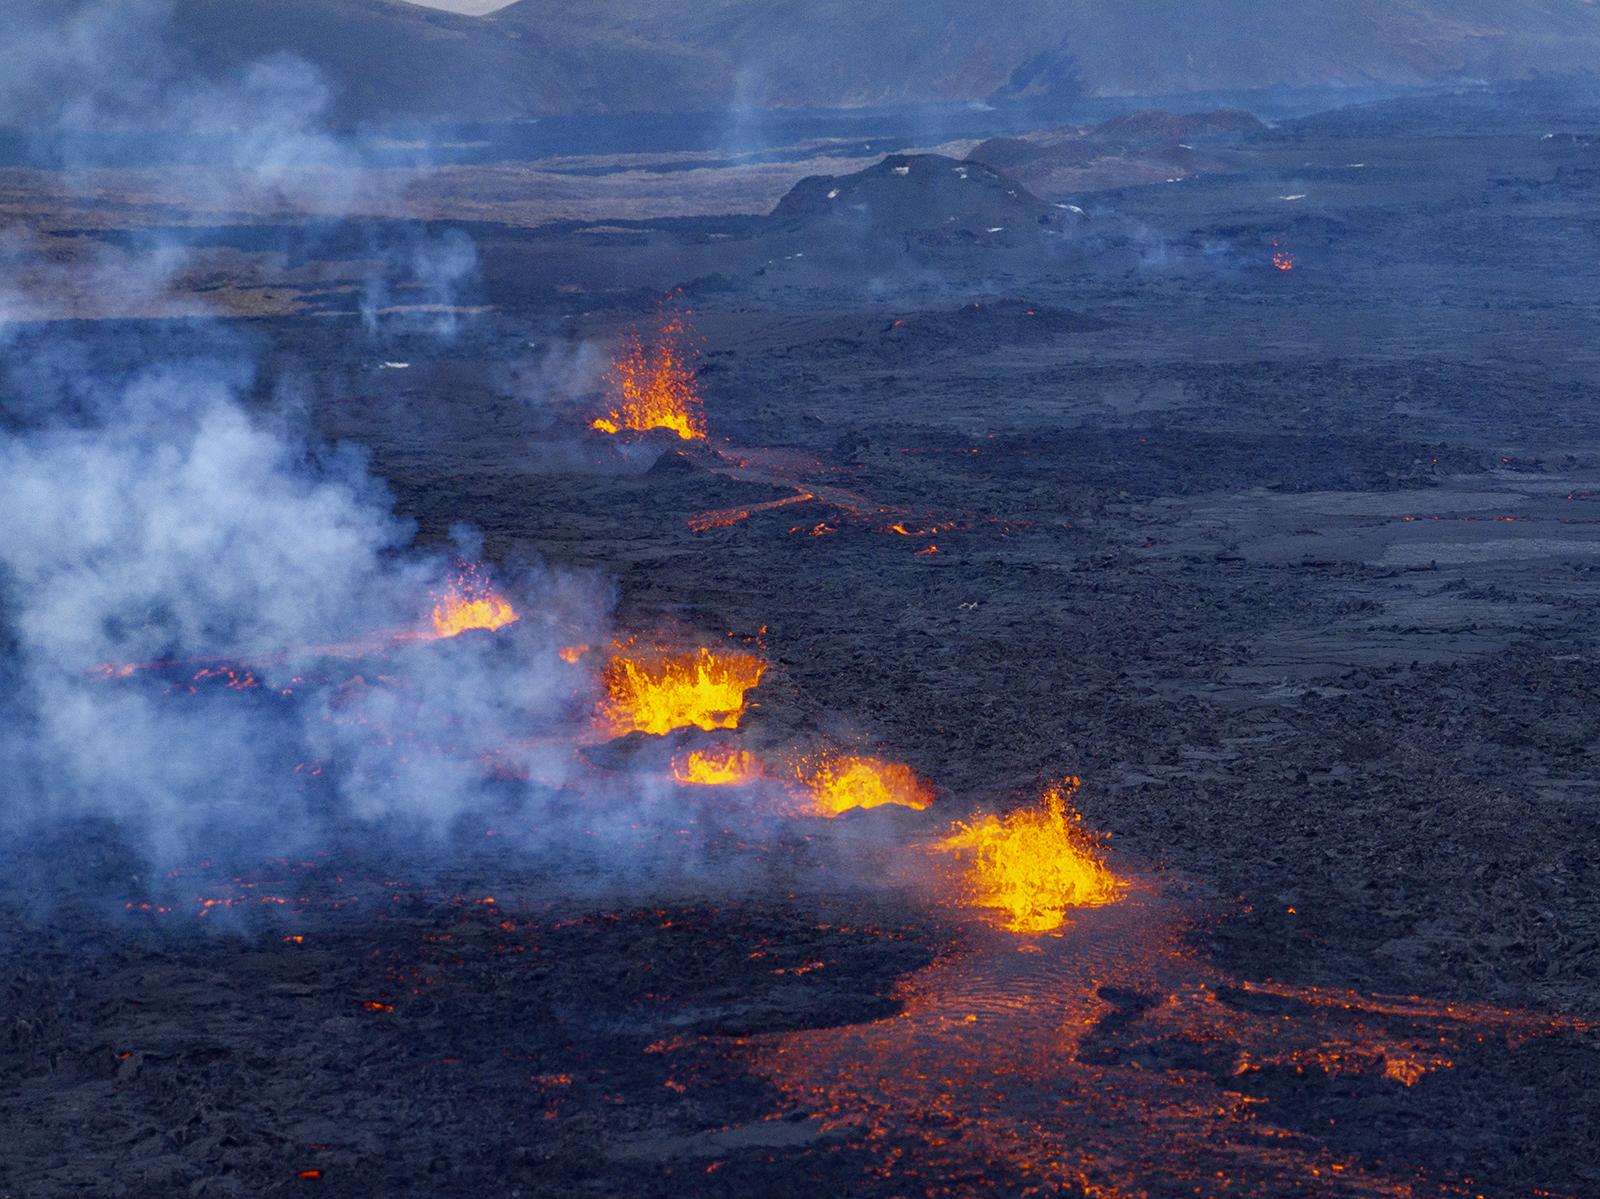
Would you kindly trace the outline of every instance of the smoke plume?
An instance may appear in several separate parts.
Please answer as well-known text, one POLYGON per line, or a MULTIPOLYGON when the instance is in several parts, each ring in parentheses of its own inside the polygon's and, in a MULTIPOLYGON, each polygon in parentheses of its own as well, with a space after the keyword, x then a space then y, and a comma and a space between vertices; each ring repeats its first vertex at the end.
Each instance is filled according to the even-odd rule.
POLYGON ((166 863, 247 843, 256 851, 288 851, 350 819, 407 835, 445 832, 460 813, 495 800, 485 756, 511 751, 513 773, 559 781, 565 757, 520 747, 568 722, 582 685, 556 655, 562 635, 589 628, 605 608, 593 585, 536 569, 508 585, 522 618, 505 632, 426 641, 428 609, 455 567, 452 556, 412 551, 410 523, 394 517, 385 488, 353 447, 311 447, 250 418, 214 368, 189 363, 152 372, 117 395, 95 425, 8 434, 0 444, 0 503, 11 516, 0 544, 0 606, 8 643, 3 755, 11 796, 5 818, 14 837, 44 823, 93 817, 124 827, 152 859, 166 863), (307 785, 322 762, 338 762, 338 774, 307 785))

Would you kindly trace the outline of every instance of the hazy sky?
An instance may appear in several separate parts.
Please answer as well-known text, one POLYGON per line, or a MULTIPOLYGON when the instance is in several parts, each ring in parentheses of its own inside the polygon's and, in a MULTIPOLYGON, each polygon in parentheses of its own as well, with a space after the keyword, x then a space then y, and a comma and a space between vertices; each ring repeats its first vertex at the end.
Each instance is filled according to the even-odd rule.
POLYGON ((410 2, 463 14, 474 15, 481 15, 506 6, 513 0, 410 0, 410 2))

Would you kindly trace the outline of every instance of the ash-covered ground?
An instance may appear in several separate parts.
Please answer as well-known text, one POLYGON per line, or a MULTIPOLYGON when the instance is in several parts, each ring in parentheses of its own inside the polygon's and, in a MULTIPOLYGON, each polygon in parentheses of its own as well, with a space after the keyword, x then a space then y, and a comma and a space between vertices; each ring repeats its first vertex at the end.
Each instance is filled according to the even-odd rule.
MULTIPOLYGON (((1028 1085, 970 1111, 959 1084, 915 1086, 921 1050, 883 1051, 881 1097, 845 1099, 774 1064, 784 1044, 816 1057, 882 1043, 945 1009, 924 980, 1018 948, 936 893, 837 869, 820 822, 743 844, 730 832, 666 884, 452 836, 406 854, 336 839, 303 860, 192 868, 198 895, 260 885, 294 900, 273 920, 119 911, 142 867, 110 827, 74 825, 21 850, 6 893, 1 1192, 15 1196, 326 1193, 357 1195, 1431 1194, 1599 1195, 1600 721, 1593 614, 1600 591, 1599 112, 1482 107, 1441 98, 1298 120, 1230 144, 1216 174, 1042 200, 975 162, 891 157, 859 178, 805 182, 772 216, 544 227, 469 225, 480 273, 449 332, 357 319, 346 296, 305 287, 301 314, 255 320, 13 323, 3 368, 12 429, 76 402, 53 363, 91 361, 110 377, 168 357, 242 351, 262 364, 247 392, 260 412, 295 411, 320 439, 358 443, 428 545, 471 521, 491 563, 543 563, 613 582, 618 630, 676 629, 759 647, 770 663, 739 736, 757 744, 824 739, 909 763, 938 789, 929 811, 847 816, 873 846, 918 839, 974 811, 1032 803, 1049 782, 1072 774, 1083 820, 1109 838, 1110 865, 1171 907, 1110 951, 1090 913, 1060 946, 1020 1000, 953 1019, 994 1030, 984 1052, 1028 1085), (624 447, 589 429, 610 348, 668 308, 689 312, 710 439, 651 434, 624 447), (1071 1147, 1048 1162, 992 1133, 1021 1107, 1071 1147), (1025 1027, 1061 1064, 1007 1058, 1005 1029, 1025 1027), (1209 1014, 1190 1015, 1182 973, 1206 981, 1209 1014)), ((372 230, 303 233, 307 262, 370 255, 372 230)), ((264 236, 257 227, 186 234, 243 253, 264 236)))

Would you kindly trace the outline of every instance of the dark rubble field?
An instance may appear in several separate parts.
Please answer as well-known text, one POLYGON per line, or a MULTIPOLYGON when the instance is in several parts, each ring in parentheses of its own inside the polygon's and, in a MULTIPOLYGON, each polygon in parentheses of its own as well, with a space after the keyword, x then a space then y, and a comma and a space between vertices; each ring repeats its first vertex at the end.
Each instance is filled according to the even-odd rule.
MULTIPOLYGON (((517 230, 475 225, 487 314, 465 318, 453 340, 372 336, 348 318, 309 315, 234 322, 224 331, 157 322, 41 324, 14 332, 8 354, 75 339, 116 365, 220 335, 260 350, 260 402, 288 375, 313 381, 317 431, 363 444, 426 543, 471 520, 496 563, 546 562, 615 577, 619 626, 757 640, 770 661, 742 737, 868 744, 934 782, 933 809, 873 826, 911 838, 972 812, 1034 802, 1049 781, 1073 774, 1084 822, 1107 837, 1111 865, 1175 906, 1171 939, 1084 983, 1076 1061, 1106 1094, 1171 1083, 1241 1111, 1203 1135, 1175 1132, 1133 1101, 1096 1109, 1089 1088, 1053 1118, 1080 1156, 1055 1174, 974 1131, 975 1114, 875 1109, 853 1123, 782 1082, 763 1048, 800 1030, 892 1029, 921 972, 998 950, 981 920, 896 888, 835 893, 799 865, 771 863, 733 888, 581 900, 552 868, 501 856, 418 871, 354 856, 305 869, 408 883, 349 914, 203 934, 187 918, 107 924, 90 902, 42 901, 24 871, 7 894, 0 1192, 11 1196, 328 1193, 345 1195, 1600 1194, 1600 680, 1600 289, 1600 114, 1484 113, 1446 98, 1293 121, 1232 146, 1233 172, 1073 197, 1079 215, 946 159, 889 159, 846 185, 866 209, 838 209, 813 182, 773 217, 517 230), (550 387, 548 364, 651 324, 662 303, 690 309, 710 440, 640 439, 630 456, 585 427, 596 397, 550 387), (1202 963, 1224 1015, 1283 1037, 1365 1019, 1438 1043, 1442 1063, 1406 1083, 1376 1067, 1248 1066, 1238 1038, 1183 1025, 1167 959, 1202 963), (1514 1034, 1403 1001, 1515 1013, 1544 1031, 1514 1034), (694 518, 811 494, 719 525, 694 518), (1311 990, 1368 997, 1327 1015, 1311 990)), ((93 888, 98 864, 81 858, 75 885, 93 888)))

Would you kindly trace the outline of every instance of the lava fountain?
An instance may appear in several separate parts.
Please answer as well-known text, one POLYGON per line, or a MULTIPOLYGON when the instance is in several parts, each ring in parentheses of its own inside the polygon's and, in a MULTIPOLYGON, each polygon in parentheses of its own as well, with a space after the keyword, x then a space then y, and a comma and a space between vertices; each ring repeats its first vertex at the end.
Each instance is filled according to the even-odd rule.
POLYGON ((933 793, 908 766, 867 757, 852 756, 821 762, 805 780, 815 814, 833 816, 854 808, 869 809, 892 804, 922 810, 932 805, 933 793))
POLYGON ((739 785, 764 777, 760 762, 750 752, 731 746, 721 744, 696 750, 673 762, 673 775, 678 782, 699 785, 739 785))
POLYGON ((519 619, 512 606, 479 576, 477 566, 464 569, 437 600, 431 614, 435 635, 439 638, 452 637, 468 629, 494 630, 519 619))
POLYGON ((1012 813, 1003 818, 990 815, 976 823, 959 825, 957 832, 941 841, 935 848, 969 859, 976 903, 1007 912, 1011 931, 1030 933, 1047 932, 1064 924, 1067 907, 1102 905, 1118 897, 1117 879, 1106 870, 1090 835, 1083 830, 1080 818, 1067 802, 1078 781, 1070 779, 1046 792, 1042 807, 1012 813))
POLYGON ((757 685, 767 665, 761 659, 742 653, 716 653, 704 648, 694 653, 650 653, 635 655, 619 653, 608 661, 602 677, 605 693, 600 706, 600 720, 616 737, 636 731, 659 735, 692 725, 707 730, 735 728, 746 707, 745 693, 757 685))
POLYGON ((655 343, 647 349, 635 332, 621 353, 613 361, 610 374, 609 412, 591 422, 591 427, 612 434, 661 428, 670 429, 686 440, 706 437, 706 425, 692 370, 687 365, 689 354, 685 347, 690 335, 684 314, 667 318, 655 343))

